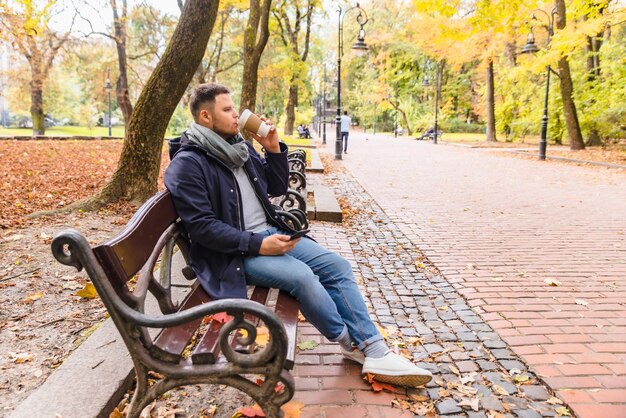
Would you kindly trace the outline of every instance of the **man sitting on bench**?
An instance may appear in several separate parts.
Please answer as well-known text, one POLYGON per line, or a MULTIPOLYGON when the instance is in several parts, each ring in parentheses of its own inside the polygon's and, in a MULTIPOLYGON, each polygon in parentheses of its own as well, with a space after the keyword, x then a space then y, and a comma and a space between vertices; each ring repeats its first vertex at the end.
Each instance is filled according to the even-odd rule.
POLYGON ((182 136, 181 144, 165 173, 165 184, 171 193, 176 210, 188 232, 191 241, 190 264, 206 292, 214 298, 246 298, 246 284, 277 288, 287 291, 299 301, 302 313, 325 337, 340 344, 344 356, 363 365, 362 374, 369 373, 382 382, 413 387, 423 385, 431 380, 432 375, 389 349, 370 317, 353 275, 350 263, 340 256, 324 248, 308 237, 289 239, 294 232, 277 215, 267 196, 284 194, 287 190, 289 171, 286 145, 279 140, 276 128, 272 126, 267 137, 251 134, 266 150, 265 158, 261 157, 250 144, 239 135, 238 114, 227 87, 217 84, 202 84, 194 89, 190 98, 190 109, 195 121, 182 136))

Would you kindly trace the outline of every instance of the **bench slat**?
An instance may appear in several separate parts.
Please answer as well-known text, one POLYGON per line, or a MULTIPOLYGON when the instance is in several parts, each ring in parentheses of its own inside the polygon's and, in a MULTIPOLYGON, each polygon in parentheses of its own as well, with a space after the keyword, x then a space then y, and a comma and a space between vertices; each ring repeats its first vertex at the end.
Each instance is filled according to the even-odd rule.
POLYGON ((295 298, 294 298, 286 292, 280 291, 277 300, 275 313, 283 323, 288 337, 288 344, 285 368, 290 370, 294 367, 295 357, 296 338, 298 321, 299 304, 295 298))
MULTIPOLYGON (((202 322, 202 318, 197 319, 177 326, 164 329, 159 335, 154 344, 162 350, 180 357, 183 351, 188 344, 195 332, 202 322)), ((210 297, 202 288, 197 281, 190 292, 181 304, 180 310, 184 310, 212 300, 210 297)))

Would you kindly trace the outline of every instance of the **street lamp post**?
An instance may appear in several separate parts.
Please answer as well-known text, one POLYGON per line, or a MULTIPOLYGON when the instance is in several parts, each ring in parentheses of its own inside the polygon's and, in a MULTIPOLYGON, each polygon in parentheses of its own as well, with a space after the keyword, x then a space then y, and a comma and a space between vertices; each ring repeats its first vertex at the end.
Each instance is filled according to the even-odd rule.
POLYGON ((343 9, 339 5, 338 14, 338 50, 337 73, 337 103, 336 126, 335 160, 342 160, 342 154, 341 119, 341 59, 343 55, 343 20, 347 13, 355 9, 359 11, 356 20, 360 27, 359 33, 356 41, 352 48, 358 56, 366 53, 369 48, 364 42, 365 32, 363 28, 368 20, 367 15, 357 2, 356 6, 349 8, 342 13, 343 9))
POLYGON ((375 100, 373 104, 374 106, 374 112, 373 129, 373 133, 375 136, 376 132, 376 125, 377 121, 376 114, 377 104, 375 100))
POLYGON ((399 106, 398 99, 398 88, 397 81, 394 86, 395 104, 394 125, 394 137, 397 138, 398 126, 398 104, 399 106))
POLYGON ((326 65, 324 65, 323 91, 322 94, 323 98, 322 103, 322 127, 323 131, 322 135, 323 141, 322 139, 322 144, 326 145, 326 84, 327 80, 326 75, 326 65))
POLYGON ((435 112, 434 127, 433 144, 437 144, 438 128, 438 111, 440 95, 441 77, 439 65, 440 64, 436 63, 436 82, 435 91, 436 89, 435 96, 435 112))
MULTIPOLYGON (((438 63, 436 63, 436 71, 435 94, 435 105, 434 124, 433 143, 437 145, 438 121, 438 113, 440 90, 440 84, 441 76, 438 63)), ((425 74, 422 84, 425 88, 426 87, 430 86, 430 82, 428 76, 425 74)), ((428 68, 428 62, 427 65, 428 68)))
POLYGON ((110 75, 110 71, 108 68, 107 71, 106 88, 108 92, 108 136, 111 137, 112 135, 111 112, 111 88, 110 75))
MULTIPOLYGON (((546 67, 546 86, 545 91, 544 106, 541 125, 541 132, 539 148, 539 160, 546 160, 547 138, 548 116, 549 93, 551 69, 550 63, 546 67)), ((553 8, 549 14, 539 8, 533 12, 532 19, 534 20, 538 20, 534 12, 539 12, 547 18, 547 25, 543 24, 539 26, 546 28, 548 34, 546 42, 546 47, 549 47, 550 40, 554 33, 554 19, 557 12, 556 8, 553 8)), ((539 51, 538 47, 536 45, 533 30, 534 24, 530 29, 527 39, 526 45, 521 49, 521 53, 528 53, 533 54, 539 51)))

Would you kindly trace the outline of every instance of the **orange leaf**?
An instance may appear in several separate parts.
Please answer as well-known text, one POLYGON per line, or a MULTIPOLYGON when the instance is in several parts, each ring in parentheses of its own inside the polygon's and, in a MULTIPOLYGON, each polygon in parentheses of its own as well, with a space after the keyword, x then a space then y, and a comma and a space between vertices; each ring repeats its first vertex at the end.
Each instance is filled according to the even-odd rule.
MULTIPOLYGON (((275 392, 278 393, 282 392, 284 389, 284 385, 282 382, 278 382, 275 387, 275 392)), ((255 383, 259 386, 262 386, 265 380, 258 378, 255 383)))
POLYGON ((233 317, 224 312, 220 312, 211 316, 212 320, 213 320, 219 323, 223 324, 230 321, 233 317))
POLYGON ((395 388, 393 385, 377 382, 376 381, 371 384, 372 388, 375 392, 379 392, 383 390, 393 393, 395 392, 395 388))
POLYGON ((386 390, 391 393, 395 392, 395 387, 392 385, 379 382, 375 380, 373 375, 369 373, 367 373, 365 377, 363 379, 370 383, 372 388, 375 392, 381 392, 382 390, 386 390))
POLYGON ((281 409, 284 413, 284 418, 296 418, 300 417, 301 411, 304 406, 302 402, 296 400, 292 400, 281 407, 281 409))
POLYGON ((237 411, 237 413, 233 416, 236 417, 259 418, 261 418, 265 417, 265 415, 261 408, 258 404, 253 404, 255 405, 251 406, 244 407, 237 411))

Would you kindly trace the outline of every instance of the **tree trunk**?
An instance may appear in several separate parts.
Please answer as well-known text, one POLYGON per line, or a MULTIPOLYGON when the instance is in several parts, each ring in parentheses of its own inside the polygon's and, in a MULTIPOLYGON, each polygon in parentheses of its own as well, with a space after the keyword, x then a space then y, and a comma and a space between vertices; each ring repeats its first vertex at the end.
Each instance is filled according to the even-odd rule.
POLYGON ((247 108, 254 112, 256 104, 256 98, 258 79, 258 68, 262 54, 269 38, 269 15, 271 7, 271 0, 264 0, 261 6, 261 0, 250 0, 250 12, 247 24, 244 33, 244 43, 243 47, 244 53, 240 110, 247 108))
POLYGON ((34 70, 32 72, 32 78, 30 83, 31 87, 31 109, 30 107, 32 124, 33 136, 38 135, 45 135, 45 128, 43 108, 43 82, 40 73, 34 70))
POLYGON ((407 117, 406 112, 402 110, 398 107, 398 110, 401 114, 405 125, 407 130, 407 133, 409 136, 412 135, 412 129, 409 124, 409 121, 407 117))
POLYGON ((163 55, 144 87, 129 121, 122 152, 117 169, 109 183, 96 195, 86 201, 72 204, 72 208, 92 209, 123 198, 139 205, 156 192, 164 135, 169 121, 180 99, 193 76, 204 54, 217 14, 219 0, 187 0, 177 26, 163 55))
POLYGON ((298 103, 298 88, 293 80, 290 84, 289 91, 288 100, 286 108, 286 121, 284 131, 284 135, 292 135, 295 121, 295 108, 298 103))
POLYGON ((489 59, 487 71, 487 121, 486 138, 487 142, 496 142, 497 140, 496 136, 495 117, 495 101, 494 82, 494 78, 493 61, 489 59))
MULTIPOLYGON (((585 149, 585 145, 583 140, 575 104, 573 97, 573 86, 568 58, 563 56, 558 62, 560 84, 564 115, 569 138, 570 149, 575 150, 585 149)), ((564 0, 556 0, 555 5, 557 12, 555 19, 556 28, 561 30, 566 27, 566 8, 564 0)))
POLYGON ((127 128, 132 114, 133 108, 129 95, 127 68, 126 42, 127 38, 126 34, 127 20, 127 0, 122 0, 122 17, 120 18, 117 8, 116 0, 109 0, 113 10, 114 20, 114 38, 116 45, 118 60, 118 65, 119 77, 116 84, 116 94, 118 105, 122 112, 126 128, 127 128))

